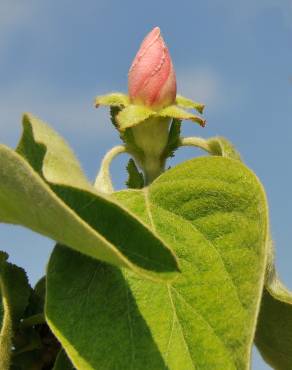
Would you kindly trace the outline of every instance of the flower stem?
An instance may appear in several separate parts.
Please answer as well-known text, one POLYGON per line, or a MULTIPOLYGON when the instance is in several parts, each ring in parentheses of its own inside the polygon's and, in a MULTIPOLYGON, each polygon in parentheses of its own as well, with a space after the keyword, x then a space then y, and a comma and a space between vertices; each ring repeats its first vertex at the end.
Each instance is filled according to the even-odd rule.
POLYGON ((211 153, 211 150, 208 144, 208 141, 202 138, 198 137, 188 137, 184 138, 180 138, 180 141, 179 146, 192 146, 200 148, 208 152, 209 153, 211 153))
POLYGON ((109 151, 107 152, 102 161, 101 166, 95 181, 94 186, 97 190, 104 193, 109 193, 107 194, 114 192, 114 190, 111 179, 110 172, 110 165, 113 159, 117 156, 122 153, 124 153, 127 151, 125 146, 124 145, 121 145, 114 147, 109 151))

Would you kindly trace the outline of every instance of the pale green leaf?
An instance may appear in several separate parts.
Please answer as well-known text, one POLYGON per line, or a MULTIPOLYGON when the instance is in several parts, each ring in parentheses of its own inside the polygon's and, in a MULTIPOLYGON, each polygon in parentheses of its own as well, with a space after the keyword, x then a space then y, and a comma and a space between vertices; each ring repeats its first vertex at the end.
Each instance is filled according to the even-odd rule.
POLYGON ((176 253, 179 258, 182 272, 167 284, 146 280, 127 270, 120 270, 92 260, 64 248, 55 248, 48 267, 48 286, 46 309, 47 320, 52 330, 64 347, 75 367, 79 369, 128 370, 160 369, 179 370, 201 369, 224 370, 244 370, 248 368, 264 277, 267 234, 267 210, 265 194, 255 175, 238 161, 219 157, 204 157, 188 161, 164 173, 147 188, 140 190, 125 190, 112 195, 151 226, 176 253))
POLYGON ((292 294, 281 282, 277 277, 274 268, 267 282, 263 294, 255 339, 256 345, 265 360, 276 370, 292 370, 292 294))
POLYGON ((7 254, 3 252, 0 252, 0 370, 10 370, 10 361, 12 346, 13 333, 19 324, 29 299, 30 289, 25 272, 20 268, 7 262, 7 254))
POLYGON ((181 107, 187 109, 194 109, 198 111, 198 112, 202 114, 204 110, 205 106, 204 104, 196 102, 188 98, 184 97, 180 95, 177 95, 176 98, 176 104, 181 107))
POLYGON ((171 251, 149 229, 127 211, 114 202, 96 193, 64 185, 50 185, 54 188, 54 192, 19 154, 4 146, 0 146, 0 222, 19 224, 29 228, 89 256, 120 266, 126 266, 134 269, 138 272, 143 273, 161 272, 161 278, 168 277, 169 272, 176 270, 176 262, 171 251))
POLYGON ((95 99, 95 106, 97 107, 102 106, 125 107, 129 105, 130 103, 128 95, 121 93, 120 93, 114 92, 116 93, 111 93, 106 95, 98 96, 95 99))
POLYGON ((123 131, 128 128, 135 126, 149 118, 156 115, 156 112, 144 106, 140 105, 129 105, 118 113, 116 117, 116 121, 120 130, 123 131))
POLYGON ((208 145, 209 152, 213 155, 217 155, 219 156, 231 158, 239 160, 241 160, 240 154, 238 152, 235 148, 233 144, 223 137, 216 137, 206 140, 206 144, 208 145))
POLYGON ((23 119, 23 131, 21 139, 16 150, 17 152, 29 162, 31 166, 49 182, 78 187, 85 189, 90 189, 91 187, 89 182, 83 172, 80 165, 71 149, 62 137, 53 130, 50 126, 31 114, 24 114, 23 119))
POLYGON ((205 120, 200 117, 182 109, 175 105, 171 105, 159 111, 159 116, 173 118, 181 120, 190 120, 194 122, 196 122, 203 127, 205 126, 206 122, 205 120))
POLYGON ((139 171, 133 159, 131 158, 128 163, 126 168, 128 173, 128 178, 126 182, 127 187, 130 188, 135 189, 139 189, 143 188, 144 184, 144 178, 142 173, 140 172, 139 171))

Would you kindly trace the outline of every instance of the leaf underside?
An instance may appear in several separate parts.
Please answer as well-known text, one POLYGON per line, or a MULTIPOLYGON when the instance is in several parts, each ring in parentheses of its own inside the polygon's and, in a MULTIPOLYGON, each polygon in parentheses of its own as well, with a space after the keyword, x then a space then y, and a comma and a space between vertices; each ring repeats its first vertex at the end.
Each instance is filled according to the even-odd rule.
POLYGON ((151 276, 158 279, 168 279, 177 268, 177 263, 173 254, 158 237, 154 235, 150 228, 142 223, 132 214, 112 200, 96 192, 83 174, 79 164, 74 155, 63 140, 48 126, 36 118, 30 115, 24 115, 24 132, 16 152, 2 145, 0 147, 0 222, 20 224, 42 234, 91 257, 111 263, 115 265, 133 268, 136 272, 151 276))
POLYGON ((80 255, 66 248, 56 248, 49 262, 46 313, 49 325, 78 369, 133 370, 155 369, 186 370, 192 369, 239 370, 248 368, 264 276, 267 232, 267 211, 265 195, 256 177, 240 161, 219 157, 203 157, 188 161, 164 173, 150 186, 141 190, 128 190, 114 193, 113 197, 147 223, 165 240, 178 256, 182 272, 168 283, 147 281, 128 270, 116 268, 80 255))
POLYGON ((260 352, 267 363, 277 370, 292 370, 292 292, 288 291, 278 279, 274 270, 273 275, 266 284, 262 299, 260 313, 258 319, 257 328, 255 338, 255 343, 260 352))

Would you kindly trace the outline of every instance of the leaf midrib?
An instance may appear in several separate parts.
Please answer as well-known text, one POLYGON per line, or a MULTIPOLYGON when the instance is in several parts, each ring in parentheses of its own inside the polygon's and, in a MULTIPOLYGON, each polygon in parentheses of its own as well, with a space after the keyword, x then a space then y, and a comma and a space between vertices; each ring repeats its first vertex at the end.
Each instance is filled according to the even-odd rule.
MULTIPOLYGON (((234 359, 233 355, 228 347, 224 342, 221 337, 217 334, 215 330, 202 314, 199 313, 196 308, 191 305, 184 299, 182 295, 178 293, 176 289, 169 283, 167 286, 171 305, 173 310, 173 314, 181 330, 183 339, 189 354, 194 370, 195 370, 195 366, 188 346, 186 340, 182 326, 179 320, 177 315, 175 306, 172 297, 170 289, 173 289, 184 302, 191 308, 195 311, 198 316, 202 318, 206 325, 210 327, 216 338, 220 341, 232 360, 234 366, 236 367, 235 359, 234 359)), ((204 234, 193 225, 190 221, 185 219, 181 216, 177 216, 185 222, 186 222, 199 233, 206 241, 215 250, 216 254, 218 254, 223 266, 223 267, 227 274, 238 299, 241 308, 246 312, 247 312, 239 298, 237 290, 232 278, 227 270, 224 262, 217 248, 206 238, 204 234)), ((151 210, 151 206, 152 204, 149 195, 149 187, 143 188, 143 192, 145 200, 145 205, 150 224, 154 232, 157 232, 151 210)), ((155 207, 159 208, 168 213, 173 214, 173 213, 166 209, 158 205, 154 204, 155 207)))
POLYGON ((247 313, 247 309, 244 306, 240 298, 239 297, 237 289, 232 277, 228 270, 227 271, 226 265, 221 255, 216 247, 211 240, 208 239, 205 234, 194 225, 193 226, 192 222, 187 219, 183 218, 182 216, 172 212, 159 205, 155 204, 154 205, 154 206, 172 215, 174 215, 173 214, 186 223, 197 232, 200 234, 205 241, 215 252, 218 256, 227 275, 228 276, 233 289, 238 299, 238 302, 243 310, 247 313))

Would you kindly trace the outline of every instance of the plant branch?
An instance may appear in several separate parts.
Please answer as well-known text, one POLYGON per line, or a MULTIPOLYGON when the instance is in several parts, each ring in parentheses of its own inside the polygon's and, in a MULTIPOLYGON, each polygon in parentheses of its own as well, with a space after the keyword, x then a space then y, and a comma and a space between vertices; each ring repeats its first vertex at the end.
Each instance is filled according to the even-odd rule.
POLYGON ((95 181, 94 186, 98 191, 105 193, 112 193, 114 190, 111 179, 110 172, 110 166, 113 159, 120 154, 123 153, 127 152, 126 148, 123 144, 118 146, 114 147, 109 151, 107 152, 102 161, 101 166, 95 181))
POLYGON ((183 138, 183 136, 180 140, 179 146, 192 146, 197 147, 206 151, 209 153, 212 153, 210 148, 208 144, 208 141, 202 138, 198 137, 187 137, 183 138))

